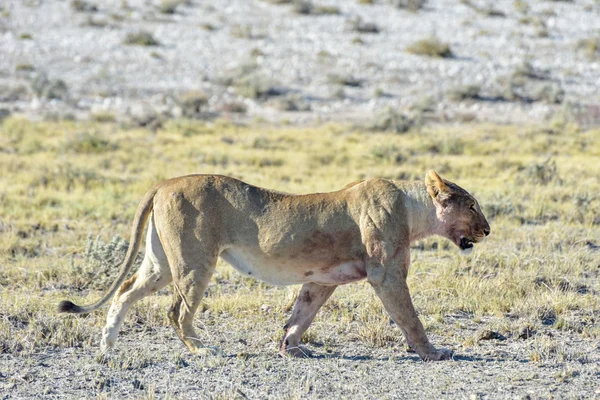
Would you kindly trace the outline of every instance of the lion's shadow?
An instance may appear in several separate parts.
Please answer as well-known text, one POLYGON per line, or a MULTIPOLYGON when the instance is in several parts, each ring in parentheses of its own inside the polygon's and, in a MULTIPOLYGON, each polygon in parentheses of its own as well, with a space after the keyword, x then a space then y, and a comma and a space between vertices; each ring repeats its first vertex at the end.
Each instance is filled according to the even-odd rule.
MULTIPOLYGON (((403 362, 401 361, 419 362, 422 360, 418 355, 409 353, 405 355, 380 356, 362 355, 349 355, 338 352, 331 352, 333 353, 317 354, 313 354, 305 359, 322 360, 333 359, 351 361, 389 361, 390 357, 394 361, 403 362)), ((505 358, 500 357, 496 358, 465 355, 454 355, 451 361, 468 362, 501 362, 510 361, 505 358)), ((250 359, 254 358, 258 358, 262 355, 258 353, 244 353, 244 358, 250 359)), ((239 358, 238 353, 225 355, 224 357, 229 358, 239 358)), ((528 363, 529 360, 524 359, 516 361, 523 363, 528 363)))

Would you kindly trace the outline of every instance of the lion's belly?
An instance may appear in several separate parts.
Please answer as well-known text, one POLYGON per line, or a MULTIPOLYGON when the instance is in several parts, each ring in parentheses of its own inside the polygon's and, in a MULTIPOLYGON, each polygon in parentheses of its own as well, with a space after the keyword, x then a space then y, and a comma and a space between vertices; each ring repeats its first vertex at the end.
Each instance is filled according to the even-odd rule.
POLYGON ((356 281, 366 278, 364 263, 358 260, 346 261, 330 265, 320 265, 312 261, 306 261, 299 259, 273 258, 259 251, 253 251, 237 248, 228 248, 221 253, 220 257, 241 273, 275 285, 288 285, 310 283, 316 283, 324 285, 338 285, 356 281))

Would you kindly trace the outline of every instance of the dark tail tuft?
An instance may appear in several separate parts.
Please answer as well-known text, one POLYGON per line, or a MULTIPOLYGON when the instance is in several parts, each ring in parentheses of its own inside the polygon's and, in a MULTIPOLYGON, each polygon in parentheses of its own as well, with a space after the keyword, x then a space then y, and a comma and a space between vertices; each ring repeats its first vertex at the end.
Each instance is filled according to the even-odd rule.
POLYGON ((64 300, 59 303, 58 308, 58 312, 61 313, 81 313, 82 309, 77 305, 72 302, 67 300, 64 300))

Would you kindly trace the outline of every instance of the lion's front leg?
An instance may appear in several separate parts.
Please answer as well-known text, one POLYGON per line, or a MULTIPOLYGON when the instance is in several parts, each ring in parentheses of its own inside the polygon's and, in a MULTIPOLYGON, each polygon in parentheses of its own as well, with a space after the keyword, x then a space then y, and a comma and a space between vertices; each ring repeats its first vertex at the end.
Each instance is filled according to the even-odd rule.
POLYGON ((452 359, 453 352, 446 349, 436 349, 429 341, 412 303, 406 280, 409 259, 408 254, 408 248, 404 253, 400 251, 397 257, 382 263, 372 259, 367 268, 367 278, 392 319, 401 329, 410 347, 414 349, 424 361, 434 361, 452 359))

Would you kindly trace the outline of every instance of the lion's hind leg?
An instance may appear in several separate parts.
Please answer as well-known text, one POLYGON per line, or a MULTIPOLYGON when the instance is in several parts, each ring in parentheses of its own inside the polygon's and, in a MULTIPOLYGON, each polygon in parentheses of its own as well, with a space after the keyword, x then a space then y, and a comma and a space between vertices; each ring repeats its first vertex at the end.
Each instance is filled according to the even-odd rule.
POLYGON ((280 351, 280 355, 289 355, 297 357, 306 357, 310 355, 308 351, 300 345, 300 340, 303 334, 312 322, 320 308, 332 294, 337 286, 325 286, 312 283, 308 283, 303 285, 294 305, 292 315, 284 327, 285 334, 281 344, 280 351))
POLYGON ((192 353, 198 355, 213 355, 217 353, 218 349, 202 345, 197 335, 193 326, 194 315, 200 304, 215 267, 216 260, 202 264, 200 267, 189 270, 186 268, 179 269, 190 271, 187 274, 175 276, 173 284, 173 303, 169 311, 169 319, 179 337, 192 353))
POLYGON ((114 346, 119 330, 130 307, 137 301, 148 295, 153 294, 171 282, 171 272, 165 255, 163 251, 151 218, 149 224, 146 245, 146 251, 144 259, 138 272, 129 279, 124 282, 115 296, 112 304, 107 315, 107 321, 103 331, 101 346, 103 352, 114 346))

